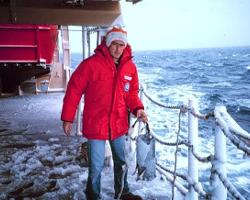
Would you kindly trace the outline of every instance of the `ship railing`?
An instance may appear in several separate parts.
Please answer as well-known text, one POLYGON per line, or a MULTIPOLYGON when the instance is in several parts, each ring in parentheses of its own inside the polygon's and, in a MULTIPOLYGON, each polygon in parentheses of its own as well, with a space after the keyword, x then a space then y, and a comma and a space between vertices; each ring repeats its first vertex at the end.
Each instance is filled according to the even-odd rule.
MULTIPOLYGON (((226 200, 228 192, 233 198, 244 200, 246 199, 243 195, 239 193, 232 183, 227 179, 226 162, 226 142, 227 138, 240 150, 244 152, 246 156, 250 155, 250 134, 239 126, 235 120, 229 115, 224 105, 217 105, 213 111, 204 115, 199 113, 197 100, 193 97, 188 100, 188 105, 176 105, 178 106, 166 105, 156 100, 151 97, 143 86, 140 86, 140 97, 143 102, 144 97, 154 104, 163 108, 170 109, 179 109, 179 124, 177 134, 176 141, 172 142, 167 142, 163 140, 151 129, 150 132, 157 142, 163 145, 173 146, 176 148, 175 153, 174 169, 172 170, 165 167, 158 163, 156 165, 156 170, 161 174, 165 176, 168 181, 172 184, 172 199, 174 199, 175 193, 175 188, 185 196, 185 199, 198 200, 198 197, 206 199, 215 199, 226 200), (211 117, 215 123, 214 155, 213 153, 205 157, 200 156, 197 151, 198 147, 198 120, 207 120, 211 117), (211 163, 210 187, 207 187, 205 191, 199 181, 198 170, 198 161, 202 163, 211 163), (177 155, 182 145, 188 147, 188 174, 183 174, 177 172, 177 155), (181 119, 182 113, 188 112, 188 137, 185 141, 179 139, 181 119), (177 181, 176 176, 188 182, 188 189, 178 181, 177 181)), ((138 126, 138 131, 142 130, 142 122, 140 122, 138 126)))

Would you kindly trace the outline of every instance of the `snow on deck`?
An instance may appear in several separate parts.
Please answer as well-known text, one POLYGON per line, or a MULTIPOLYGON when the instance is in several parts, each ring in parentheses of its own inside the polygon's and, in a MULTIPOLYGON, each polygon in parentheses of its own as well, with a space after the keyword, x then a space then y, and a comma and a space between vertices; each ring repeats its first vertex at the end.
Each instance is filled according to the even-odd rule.
MULTIPOLYGON (((84 161, 79 153, 79 146, 85 139, 75 136, 67 137, 63 134, 62 125, 60 118, 60 113, 62 104, 63 94, 40 94, 38 95, 28 95, 5 98, 0 98, 0 138, 1 142, 0 147, 0 199, 73 199, 78 200, 85 199, 84 193, 88 172, 84 161)), ((167 181, 163 181, 159 175, 152 182, 136 181, 136 177, 133 173, 134 169, 131 166, 128 177, 131 191, 142 196, 146 200, 163 200, 170 199, 171 193, 171 186, 167 181)), ((113 178, 112 167, 108 167, 104 169, 102 177, 102 194, 104 200, 113 199, 114 194, 113 187, 113 178)))

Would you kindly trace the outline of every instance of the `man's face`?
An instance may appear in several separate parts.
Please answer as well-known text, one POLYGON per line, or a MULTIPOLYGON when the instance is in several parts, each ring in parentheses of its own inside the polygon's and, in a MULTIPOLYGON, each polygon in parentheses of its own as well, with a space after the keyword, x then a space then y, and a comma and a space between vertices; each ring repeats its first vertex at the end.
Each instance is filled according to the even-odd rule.
POLYGON ((118 60, 122 54, 126 46, 125 46, 124 42, 118 40, 114 40, 109 47, 109 51, 111 55, 114 60, 118 60))

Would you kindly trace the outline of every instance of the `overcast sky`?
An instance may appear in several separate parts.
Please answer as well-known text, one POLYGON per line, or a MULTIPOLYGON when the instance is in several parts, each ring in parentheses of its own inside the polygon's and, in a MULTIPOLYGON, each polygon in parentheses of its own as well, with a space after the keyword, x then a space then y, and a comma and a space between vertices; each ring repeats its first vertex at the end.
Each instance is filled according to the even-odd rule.
MULTIPOLYGON (((128 35, 129 43, 131 43, 133 50, 145 50, 168 49, 197 48, 235 46, 250 46, 250 0, 144 0, 134 5, 125 1, 121 1, 123 16, 123 18, 128 35)), ((78 39, 71 39, 73 51, 81 51, 81 46, 78 39)))
POLYGON ((189 48, 231 46, 235 46, 250 45, 250 0, 145 0, 134 5, 127 3, 122 3, 123 17, 128 33, 129 41, 135 50, 189 48))

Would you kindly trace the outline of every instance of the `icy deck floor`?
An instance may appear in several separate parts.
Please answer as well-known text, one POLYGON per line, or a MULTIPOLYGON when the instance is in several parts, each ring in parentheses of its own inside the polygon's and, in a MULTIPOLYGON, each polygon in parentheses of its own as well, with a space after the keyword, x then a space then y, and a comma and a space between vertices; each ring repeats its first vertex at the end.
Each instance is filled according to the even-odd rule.
MULTIPOLYGON (((68 137, 64 136, 61 125, 60 116, 63 94, 40 94, 38 95, 27 95, 16 97, 0 98, 0 195, 0 199, 57 199, 78 200, 85 199, 84 191, 87 177, 87 168, 83 166, 83 162, 79 157, 78 148, 83 139, 76 136, 68 137)), ((131 191, 142 196, 146 200, 163 200, 170 199, 171 193, 171 187, 167 181, 161 181, 160 175, 151 182, 135 181, 137 177, 132 175, 134 169, 130 169, 128 177, 131 191)), ((113 179, 112 166, 103 170, 102 181, 102 194, 104 200, 113 199, 114 192, 113 189, 113 179)))

